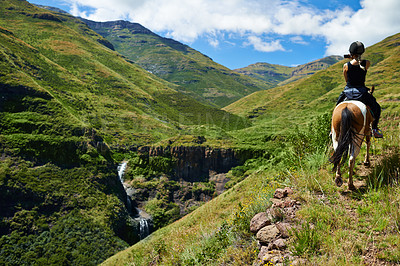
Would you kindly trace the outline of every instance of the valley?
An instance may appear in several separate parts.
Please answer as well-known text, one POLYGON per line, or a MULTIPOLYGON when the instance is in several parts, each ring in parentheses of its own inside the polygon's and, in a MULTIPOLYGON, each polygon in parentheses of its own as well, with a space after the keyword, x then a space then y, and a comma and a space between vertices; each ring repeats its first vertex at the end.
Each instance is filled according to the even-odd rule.
POLYGON ((398 222, 400 217, 396 208, 400 201, 398 185, 399 139, 399 34, 393 35, 367 48, 365 55, 371 62, 366 85, 376 85, 375 95, 383 108, 382 127, 386 138, 374 142, 372 171, 361 170, 357 177, 365 186, 354 192, 334 186, 328 158, 332 150, 329 137, 331 112, 344 85, 341 71, 345 59, 338 56, 327 57, 296 67, 257 63, 241 69, 231 70, 214 62, 211 58, 177 41, 159 36, 139 24, 123 21, 97 22, 80 19, 51 8, 41 8, 20 0, 2 0, 0 4, 0 235, 0 264, 11 265, 37 264, 42 265, 78 264, 83 265, 103 264, 108 265, 246 265, 255 263, 259 252, 256 241, 249 230, 249 223, 254 215, 269 208, 276 188, 293 187, 294 197, 302 206, 297 215, 299 225, 306 223, 312 227, 297 227, 288 246, 291 252, 309 264, 345 264, 356 265, 369 262, 394 264, 399 262, 398 222))

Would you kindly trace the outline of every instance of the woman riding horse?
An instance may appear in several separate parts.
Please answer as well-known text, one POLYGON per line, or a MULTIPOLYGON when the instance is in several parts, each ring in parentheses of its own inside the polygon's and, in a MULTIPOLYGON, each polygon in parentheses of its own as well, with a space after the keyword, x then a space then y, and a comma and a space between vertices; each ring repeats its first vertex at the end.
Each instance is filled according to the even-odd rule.
POLYGON ((343 65, 343 72, 345 80, 347 84, 343 91, 338 98, 337 105, 345 100, 355 100, 360 101, 369 106, 372 112, 374 119, 372 123, 373 134, 375 138, 382 138, 383 135, 378 128, 378 124, 381 112, 381 108, 374 97, 369 93, 365 85, 365 79, 367 71, 370 65, 370 61, 366 60, 361 60, 361 56, 365 50, 363 43, 358 41, 352 43, 349 49, 351 61, 343 65))

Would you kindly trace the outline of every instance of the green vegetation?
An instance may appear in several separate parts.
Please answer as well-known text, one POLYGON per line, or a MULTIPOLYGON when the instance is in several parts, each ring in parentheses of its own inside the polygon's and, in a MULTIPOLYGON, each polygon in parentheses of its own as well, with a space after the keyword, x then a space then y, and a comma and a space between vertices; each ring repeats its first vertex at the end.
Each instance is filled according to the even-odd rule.
POLYGON ((115 50, 153 74, 163 79, 173 83, 179 85, 176 89, 207 105, 221 107, 225 106, 253 92, 268 89, 273 86, 252 78, 240 74, 214 62, 211 58, 196 51, 188 46, 171 39, 161 37, 153 33, 139 24, 125 21, 105 22, 97 22, 82 20, 86 23, 94 30, 108 40, 114 46, 115 50))
MULTIPOLYGON (((301 156, 308 159, 317 156, 312 148, 305 151, 295 148, 300 138, 307 147, 315 147, 319 154, 327 151, 318 147, 326 148, 329 139, 325 131, 316 130, 320 124, 328 125, 328 116, 321 116, 318 120, 310 124, 307 131, 302 131, 300 135, 293 136, 284 144, 285 148, 274 156, 251 161, 251 168, 246 172, 249 176, 226 192, 200 207, 180 220, 155 232, 147 239, 112 257, 105 262, 106 265, 133 262, 145 265, 151 261, 157 260, 157 264, 190 264, 194 265, 209 264, 227 264, 236 263, 240 265, 252 264, 257 256, 257 244, 249 229, 250 220, 255 214, 264 210, 271 204, 270 199, 277 186, 291 182, 286 170, 294 171, 301 168, 305 159, 299 159, 301 156), (163 241, 162 254, 153 248, 163 241)), ((230 171, 236 172, 237 168, 230 171)))
MULTIPOLYGON (((214 125, 225 130, 239 129, 248 126, 249 122, 244 119, 213 107, 208 107, 177 91, 178 87, 154 76, 98 42, 102 37, 89 29, 84 23, 66 14, 56 13, 33 7, 27 3, 10 1, 2 5, 0 44, 2 74, 0 78, 2 90, 6 89, 8 93, 15 93, 17 88, 24 94, 27 90, 45 94, 44 102, 50 101, 61 105, 69 115, 70 122, 92 127, 111 145, 140 145, 152 143, 174 135, 181 131, 186 132, 194 125, 214 125), (46 19, 50 15, 58 19, 46 19)), ((5 105, 19 106, 14 102, 2 99, 5 105)))
MULTIPOLYGON (((0 254, 1 265, 68 265, 72 264, 79 265, 95 265, 99 263, 116 252, 123 249, 127 246, 125 242, 115 236, 115 234, 108 228, 98 224, 97 225, 91 220, 86 218, 77 211, 74 211, 67 214, 58 221, 50 230, 48 229, 36 234, 25 234, 18 232, 17 228, 9 235, 1 238, 0 243, 2 247, 0 254)), ((21 222, 26 222, 35 218, 38 214, 34 211, 30 211, 19 216, 21 222)))
POLYGON ((242 74, 259 79, 264 81, 272 87, 276 87, 278 85, 288 84, 289 83, 313 74, 320 70, 325 69, 341 60, 343 58, 340 56, 329 56, 324 58, 316 60, 312 62, 294 67, 290 67, 284 66, 265 63, 259 63, 253 64, 243 68, 237 69, 235 71, 242 74))
MULTIPOLYGON (((189 131, 192 125, 204 124, 227 130, 246 127, 250 123, 244 119, 215 108, 205 106, 175 90, 176 86, 155 77, 103 45, 106 41, 80 21, 66 14, 55 13, 34 7, 25 1, 0 1, 0 95, 0 177, 1 205, 0 218, 1 264, 97 264, 116 252, 139 240, 139 224, 129 216, 124 204, 126 196, 118 178, 111 148, 127 145, 136 146, 152 143, 177 134, 189 131)), ((156 166, 164 166, 163 161, 152 160, 156 166)), ((157 169, 164 172, 165 168, 157 169)))

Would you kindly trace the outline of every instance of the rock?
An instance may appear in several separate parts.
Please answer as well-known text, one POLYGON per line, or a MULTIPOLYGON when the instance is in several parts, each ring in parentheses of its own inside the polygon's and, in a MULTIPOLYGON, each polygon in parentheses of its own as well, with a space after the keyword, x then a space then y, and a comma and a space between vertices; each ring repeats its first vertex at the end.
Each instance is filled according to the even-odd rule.
POLYGON ((274 207, 274 206, 269 209, 270 215, 271 215, 273 220, 278 221, 282 221, 284 218, 285 214, 282 208, 278 207, 274 207))
POLYGON ((272 219, 271 215, 268 214, 270 213, 262 212, 257 214, 256 214, 252 219, 250 223, 250 230, 252 233, 256 233, 262 228, 271 224, 272 219))
MULTIPOLYGON (((239 165, 239 158, 237 152, 232 149, 215 148, 199 146, 177 146, 169 147, 171 146, 163 147, 157 146, 155 147, 143 146, 138 149, 140 155, 147 158, 159 156, 171 157, 175 162, 173 168, 175 177, 179 179, 181 178, 187 181, 193 182, 198 180, 201 177, 210 177, 210 171, 215 174, 228 172, 233 167, 239 165)), ((199 136, 191 139, 194 143, 198 144, 205 141, 204 137, 199 136)))
POLYGON ((275 225, 268 225, 259 230, 256 236, 256 239, 260 241, 260 242, 264 244, 268 244, 277 238, 280 232, 279 231, 275 225))
POLYGON ((285 208, 284 211, 286 215, 287 216, 292 219, 295 217, 297 209, 296 207, 287 207, 289 208, 285 208))
POLYGON ((274 194, 274 198, 281 199, 286 197, 287 195, 287 191, 284 189, 278 189, 280 188, 276 189, 275 193, 274 194))
POLYGON ((289 187, 285 187, 285 189, 284 189, 286 193, 287 196, 288 194, 288 196, 292 194, 293 194, 293 190, 289 187))
POLYGON ((266 246, 262 246, 258 255, 258 260, 261 261, 262 261, 265 256, 269 253, 269 251, 266 246))
POLYGON ((281 252, 276 250, 270 251, 266 248, 268 247, 263 246, 260 251, 258 255, 258 260, 256 264, 254 265, 275 265, 275 263, 279 262, 280 258, 282 257, 282 253, 281 252))
POLYGON ((283 201, 279 199, 273 198, 270 199, 270 201, 274 204, 271 206, 282 207, 283 205, 283 201))
POLYGON ((280 239, 275 240, 272 244, 272 249, 276 249, 281 250, 285 249, 287 247, 286 242, 285 240, 280 238, 280 239))
POLYGON ((296 205, 298 203, 294 200, 292 200, 287 198, 287 200, 286 198, 282 205, 286 208, 287 207, 292 207, 296 205))
POLYGON ((282 237, 284 238, 288 238, 289 236, 289 232, 287 232, 291 229, 291 225, 289 223, 285 223, 279 222, 275 224, 275 225, 279 231, 282 237))

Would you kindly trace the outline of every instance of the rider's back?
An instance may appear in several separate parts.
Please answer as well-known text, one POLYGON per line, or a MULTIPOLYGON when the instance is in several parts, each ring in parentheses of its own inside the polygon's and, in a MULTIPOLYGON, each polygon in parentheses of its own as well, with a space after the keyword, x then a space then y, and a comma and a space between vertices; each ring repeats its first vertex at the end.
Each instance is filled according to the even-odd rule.
POLYGON ((365 81, 367 70, 362 69, 359 64, 354 65, 349 62, 347 63, 348 68, 347 73, 347 86, 350 87, 354 88, 355 87, 365 87, 365 81))

